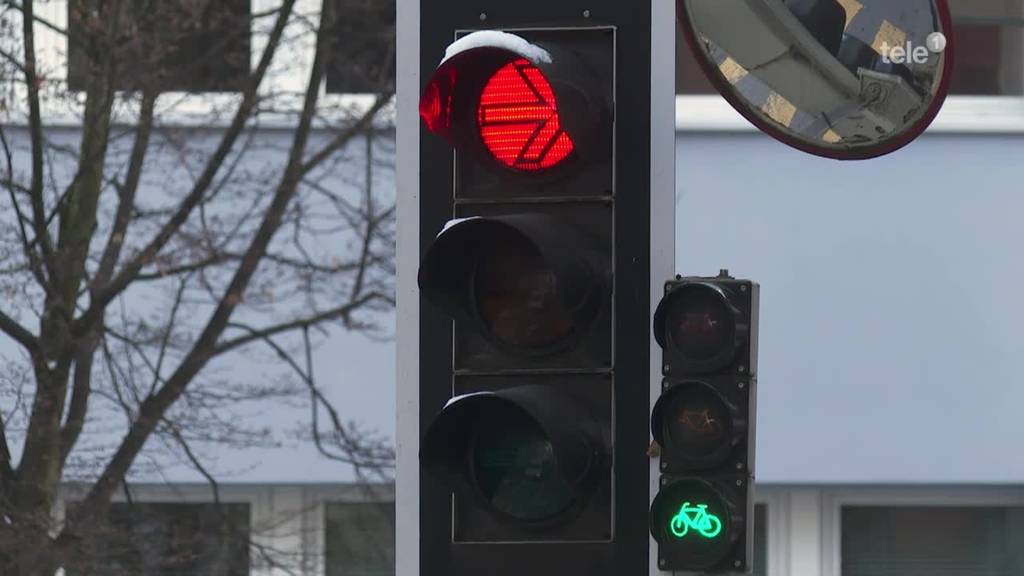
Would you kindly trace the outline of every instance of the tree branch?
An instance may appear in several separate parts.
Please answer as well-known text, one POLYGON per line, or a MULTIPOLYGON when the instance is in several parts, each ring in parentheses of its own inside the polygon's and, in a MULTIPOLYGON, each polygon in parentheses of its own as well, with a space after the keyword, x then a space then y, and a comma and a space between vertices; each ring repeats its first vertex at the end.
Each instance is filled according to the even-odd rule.
POLYGON ((91 392, 92 371, 98 340, 94 337, 81 342, 76 353, 72 389, 72 394, 65 423, 60 433, 60 462, 64 463, 75 445, 83 429, 88 408, 88 403, 91 392))
POLYGON ((119 201, 112 227, 93 282, 93 288, 105 286, 109 282, 121 253, 133 210, 154 123, 154 112, 157 95, 149 93, 143 94, 138 126, 124 185, 118 188, 119 201))
POLYGON ((39 261, 32 243, 29 239, 25 224, 29 219, 23 214, 16 194, 13 180, 14 176, 13 157, 5 132, 0 125, 0 144, 3 148, 7 167, 8 178, 6 179, 11 201, 18 222, 21 245, 37 283, 46 291, 50 285, 43 270, 43 265, 39 261))
MULTIPOLYGON (((160 269, 156 272, 148 273, 140 273, 136 278, 135 282, 160 280, 176 276, 205 270, 213 266, 230 262, 241 261, 245 254, 229 252, 218 252, 199 260, 164 269, 160 269)), ((326 274, 336 274, 344 272, 356 271, 363 263, 341 263, 331 266, 322 265, 312 261, 299 260, 285 256, 268 253, 263 257, 265 261, 302 270, 326 274)), ((375 260, 371 257, 366 263, 371 263, 375 260)))
MULTIPOLYGON (((212 358, 218 342, 232 315, 239 304, 271 240, 281 225, 286 208, 296 193, 302 178, 302 162, 323 79, 329 28, 322 22, 317 35, 316 52, 301 114, 283 176, 262 222, 225 292, 193 347, 160 389, 145 399, 140 406, 137 418, 79 508, 69 518, 69 525, 76 526, 93 520, 106 509, 112 495, 129 470, 148 439, 170 407, 185 391, 188 385, 212 358)), ((325 1, 323 13, 328 23, 333 9, 333 2, 325 1)), ((137 259, 129 276, 134 276, 142 264, 137 259)), ((125 283, 125 270, 118 277, 125 283)), ((120 280, 114 279, 115 288, 120 280)))
MULTIPOLYGON (((66 30, 62 29, 46 19, 33 15, 29 17, 35 22, 58 34, 66 36, 67 34, 66 30)), ((25 13, 24 7, 19 3, 12 0, 4 0, 3 4, 10 6, 15 9, 24 13, 25 13)))
POLYGON ((222 523, 237 537, 243 538, 248 545, 256 549, 261 559, 265 561, 270 568, 280 570, 291 576, 298 576, 295 572, 275 559, 270 548, 254 541, 249 535, 247 531, 241 531, 223 510, 219 484, 211 472, 205 467, 180 430, 173 422, 166 420, 164 422, 171 435, 185 454, 192 467, 205 479, 211 490, 213 501, 216 507, 222 523))
POLYGON ((55 278, 53 263, 53 244, 45 224, 45 212, 43 190, 44 167, 43 136, 39 91, 40 85, 37 73, 34 39, 34 0, 26 0, 21 7, 23 14, 22 25, 24 52, 24 61, 23 66, 28 98, 32 165, 31 191, 32 221, 36 238, 43 252, 43 260, 51 279, 55 278))
POLYGON ((302 368, 295 359, 270 336, 250 327, 240 324, 235 327, 246 330, 256 339, 270 347, 299 377, 310 391, 313 439, 318 451, 327 458, 351 465, 360 474, 363 469, 370 468, 379 470, 393 463, 393 454, 375 452, 372 447, 362 445, 351 435, 342 422, 338 412, 324 395, 317 385, 313 373, 310 342, 308 334, 308 327, 303 327, 303 339, 306 358, 306 370, 302 368), (327 449, 319 430, 319 411, 321 404, 326 409, 336 435, 340 441, 345 454, 338 454, 327 449))
POLYGON ((224 341, 218 344, 213 352, 214 356, 220 355, 236 348, 261 340, 288 332, 299 330, 332 320, 347 317, 354 311, 376 300, 385 298, 377 293, 369 293, 354 301, 340 307, 311 316, 260 329, 253 329, 244 325, 236 323, 228 324, 229 327, 241 329, 248 331, 247 335, 224 341))
POLYGON ((378 95, 373 105, 356 122, 342 130, 327 144, 307 160, 301 169, 301 173, 305 175, 312 171, 337 152, 346 146, 354 136, 364 132, 370 127, 377 114, 391 102, 393 95, 378 95))
POLYGON ((19 59, 18 61, 16 56, 3 49, 0 49, 0 55, 12 65, 19 73, 24 74, 29 73, 19 59))
MULTIPOLYGON (((303 340, 306 364, 305 374, 288 358, 289 362, 306 383, 311 395, 312 427, 314 442, 319 452, 330 459, 347 462, 353 466, 358 477, 363 478, 365 469, 369 468, 380 475, 385 468, 394 466, 395 454, 390 450, 374 450, 374 446, 361 445, 346 428, 342 422, 339 413, 316 384, 312 359, 312 349, 308 329, 303 329, 303 340), (346 455, 340 456, 328 450, 324 444, 319 428, 319 409, 321 405, 325 408, 331 421, 335 435, 346 455)), ((279 355, 284 353, 278 349, 279 355)))
POLYGON ((232 121, 217 149, 208 160, 203 172, 191 191, 182 202, 175 213, 156 235, 104 288, 94 295, 87 311, 73 324, 72 333, 77 335, 85 332, 98 322, 107 306, 115 297, 126 289, 145 265, 151 262, 188 219, 197 205, 201 202, 256 107, 259 88, 281 41, 287 23, 292 13, 296 0, 285 0, 256 71, 253 75, 232 121))
POLYGON ((12 318, 0 311, 0 330, 12 338, 24 347, 30 354, 34 355, 39 352, 39 343, 37 338, 29 331, 12 318))
POLYGON ((2 412, 0 412, 0 512, 5 508, 4 503, 6 499, 8 482, 12 480, 14 473, 12 465, 12 458, 6 433, 6 428, 2 412))
MULTIPOLYGON (((34 363, 37 384, 18 471, 25 481, 21 482, 19 498, 40 507, 48 507, 54 501, 61 474, 60 460, 62 448, 61 427, 68 390, 68 382, 76 352, 76 344, 69 334, 69 323, 74 313, 92 235, 96 229, 97 207, 102 188, 104 164, 109 140, 111 112, 113 104, 113 50, 106 52, 100 72, 91 77, 87 93, 81 139, 82 154, 65 203, 60 208, 57 247, 52 259, 45 258, 47 235, 44 239, 44 259, 51 267, 49 275, 52 285, 45 299, 40 331, 41 353, 34 363)), ((94 16, 102 23, 104 39, 114 38, 119 30, 125 0, 108 3, 94 16)), ((33 197, 38 196, 38 209, 42 208, 43 136, 41 122, 32 130, 32 147, 39 150, 39 181, 33 176, 33 197)), ((31 32, 31 0, 23 3, 27 25, 26 36, 31 32)), ((36 212, 36 227, 48 234, 46 224, 36 212)), ((34 61, 30 66, 27 52, 26 67, 35 72, 34 61)), ((38 85, 35 107, 38 114, 38 85)))

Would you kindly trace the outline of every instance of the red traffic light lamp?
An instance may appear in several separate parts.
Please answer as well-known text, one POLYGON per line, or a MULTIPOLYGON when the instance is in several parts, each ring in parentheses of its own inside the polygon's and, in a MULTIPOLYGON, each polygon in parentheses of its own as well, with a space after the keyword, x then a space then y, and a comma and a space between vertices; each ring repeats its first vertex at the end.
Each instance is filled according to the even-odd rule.
POLYGON ((547 170, 570 163, 575 154, 591 161, 610 152, 611 102, 598 74, 574 51, 566 48, 563 42, 539 40, 531 43, 519 35, 491 30, 467 34, 448 48, 444 59, 428 82, 420 102, 420 115, 429 130, 447 139, 458 148, 482 156, 488 156, 506 169, 527 172, 547 170))

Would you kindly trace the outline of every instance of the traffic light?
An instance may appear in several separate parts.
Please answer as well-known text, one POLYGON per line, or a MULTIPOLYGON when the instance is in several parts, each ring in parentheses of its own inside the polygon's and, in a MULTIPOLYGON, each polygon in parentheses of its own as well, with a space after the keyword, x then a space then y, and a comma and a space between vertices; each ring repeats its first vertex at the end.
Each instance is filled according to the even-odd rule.
MULTIPOLYGON (((419 301, 414 318, 418 364, 413 370, 419 435, 400 434, 399 447, 417 445, 418 471, 415 511, 419 574, 519 576, 577 575, 604 576, 646 573, 650 564, 647 519, 650 496, 649 420, 651 391, 652 236, 672 233, 662 220, 652 226, 652 177, 658 175, 658 216, 672 213, 672 79, 652 78, 652 6, 632 7, 608 0, 553 3, 527 0, 513 7, 505 3, 453 0, 454 5, 421 6, 420 73, 417 190, 399 185, 402 203, 414 198, 419 221, 417 286, 419 301), (653 83, 657 83, 661 152, 652 158, 653 83)), ((657 277, 662 279, 673 261, 670 248, 658 251, 657 277)), ((660 44, 670 45, 673 18, 659 18, 660 44)))
POLYGON ((421 443, 421 465, 453 491, 453 540, 457 543, 607 541, 612 536, 612 364, 613 104, 612 31, 606 28, 568 31, 477 31, 453 43, 422 93, 420 112, 425 126, 455 147, 454 216, 441 230, 422 258, 418 281, 422 296, 454 322, 450 399, 428 425, 421 443))
POLYGON ((669 282, 654 317, 654 336, 663 350, 663 391, 652 412, 651 433, 661 448, 659 491, 650 509, 650 531, 659 545, 658 567, 665 570, 711 573, 751 570, 753 538, 753 497, 759 285, 751 281, 734 279, 724 270, 717 278, 681 277, 669 282))

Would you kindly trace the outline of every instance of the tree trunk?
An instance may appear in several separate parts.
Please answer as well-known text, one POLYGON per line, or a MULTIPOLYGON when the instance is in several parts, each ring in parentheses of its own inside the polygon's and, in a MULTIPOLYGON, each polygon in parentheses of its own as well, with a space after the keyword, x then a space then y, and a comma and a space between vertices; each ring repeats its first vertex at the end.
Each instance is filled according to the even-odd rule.
POLYGON ((46 532, 33 532, 13 539, 0 545, 0 573, 4 576, 53 576, 61 563, 56 559, 53 543, 46 532))

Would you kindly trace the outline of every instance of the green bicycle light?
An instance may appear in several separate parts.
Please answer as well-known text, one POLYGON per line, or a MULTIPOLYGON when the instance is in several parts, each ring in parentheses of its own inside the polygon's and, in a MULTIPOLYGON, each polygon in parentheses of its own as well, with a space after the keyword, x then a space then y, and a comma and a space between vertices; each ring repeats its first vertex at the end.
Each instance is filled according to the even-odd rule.
POLYGON ((737 535, 733 526, 733 512, 726 503, 727 499, 710 484, 700 479, 689 477, 678 477, 664 484, 652 504, 650 529, 653 536, 659 543, 662 557, 671 560, 673 564, 691 566, 699 570, 707 569, 718 565, 730 556, 737 535))
POLYGON ((684 502, 679 511, 670 521, 670 530, 673 536, 680 539, 685 538, 690 534, 698 535, 708 539, 717 538, 722 532, 722 523, 719 517, 708 512, 708 504, 700 504, 692 505, 688 502, 684 502))

